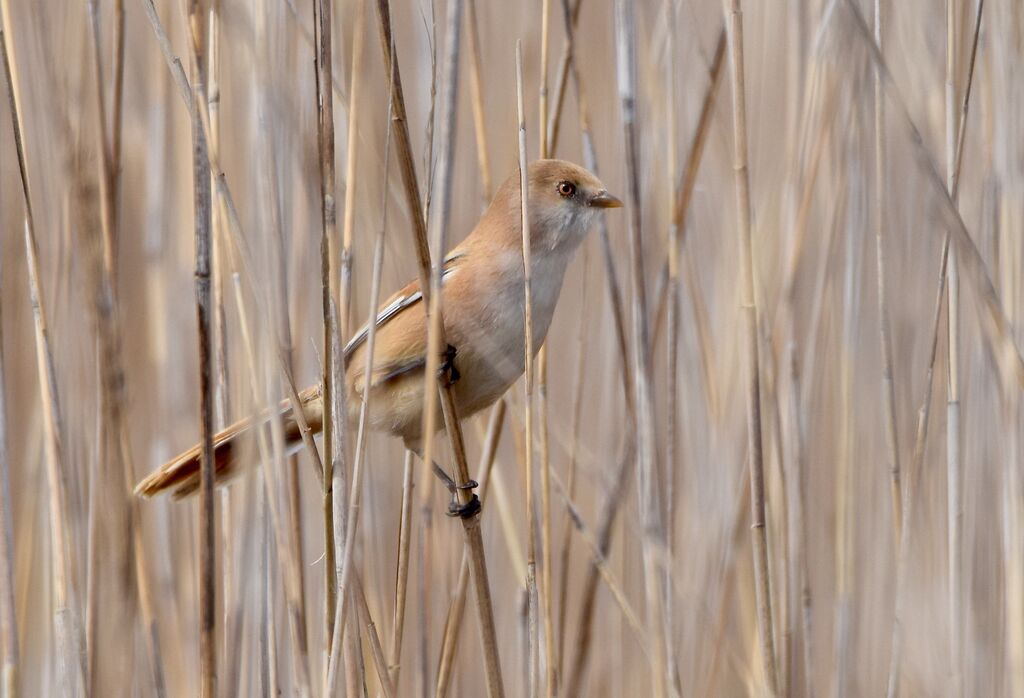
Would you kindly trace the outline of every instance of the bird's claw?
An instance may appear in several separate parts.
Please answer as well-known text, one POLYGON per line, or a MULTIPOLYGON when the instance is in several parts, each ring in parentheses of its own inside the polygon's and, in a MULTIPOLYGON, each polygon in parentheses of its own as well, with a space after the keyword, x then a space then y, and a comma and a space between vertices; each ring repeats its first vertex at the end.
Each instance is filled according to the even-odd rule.
POLYGON ((477 495, 473 492, 471 500, 463 504, 458 500, 458 491, 471 491, 479 486, 477 482, 471 479, 460 485, 454 480, 439 466, 435 462, 432 469, 452 495, 452 500, 449 504, 447 512, 448 516, 463 518, 469 518, 481 511, 482 505, 477 495))
POLYGON ((440 378, 445 381, 448 385, 452 385, 460 379, 461 375, 455 366, 454 362, 457 355, 457 350, 455 346, 448 343, 441 356, 441 362, 438 369, 440 378))

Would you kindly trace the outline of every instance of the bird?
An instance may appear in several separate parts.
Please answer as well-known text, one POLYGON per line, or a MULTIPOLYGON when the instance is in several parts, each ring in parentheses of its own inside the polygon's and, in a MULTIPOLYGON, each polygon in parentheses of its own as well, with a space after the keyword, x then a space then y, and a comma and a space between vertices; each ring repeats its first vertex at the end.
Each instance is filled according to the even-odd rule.
MULTIPOLYGON (((441 363, 448 372, 458 415, 464 419, 494 404, 525 372, 525 304, 520 171, 518 167, 500 186, 473 231, 443 259, 441 290, 445 339, 448 344, 441 363)), ((356 332, 344 347, 345 406, 349 423, 357 423, 363 401, 369 395, 367 427, 399 437, 407 449, 421 454, 427 339, 426 311, 419 280, 410 282, 380 306, 373 321, 376 328, 371 374, 366 374, 369 322, 356 332)), ((532 350, 535 355, 544 343, 560 293, 566 269, 602 211, 623 206, 621 199, 611 195, 598 177, 579 165, 564 160, 542 159, 528 164, 528 210, 530 235, 532 350)), ((179 499, 199 490, 201 445, 197 445, 158 468, 138 484, 134 493, 145 498, 168 492, 179 499)), ((238 461, 243 440, 271 416, 268 411, 236 422, 214 436, 215 483, 224 484, 244 469, 238 461)), ((307 427, 315 433, 322 430, 324 418, 322 388, 317 384, 298 393, 307 427)), ((289 404, 283 402, 279 408, 287 450, 297 450, 303 434, 289 404)))

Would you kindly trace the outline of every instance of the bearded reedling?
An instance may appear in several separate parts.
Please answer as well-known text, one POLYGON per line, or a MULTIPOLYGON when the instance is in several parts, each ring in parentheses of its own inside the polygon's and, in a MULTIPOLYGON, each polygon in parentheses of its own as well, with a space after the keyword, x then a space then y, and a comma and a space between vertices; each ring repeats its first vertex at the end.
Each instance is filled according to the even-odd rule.
MULTIPOLYGON (((524 373, 524 279, 519 172, 507 178, 472 232, 446 256, 442 273, 444 335, 449 343, 441 365, 452 381, 458 413, 462 419, 490 406, 524 373)), ((420 454, 427 341, 427 324, 418 281, 413 281, 385 302, 377 313, 373 368, 368 380, 364 368, 368 324, 355 333, 344 348, 347 419, 357 422, 367 386, 372 393, 367 426, 400 437, 409 450, 420 454)), ((535 354, 544 342, 561 289, 566 268, 601 210, 623 206, 592 173, 574 164, 559 160, 539 160, 528 166, 530 201, 532 350, 535 354)), ((199 491, 200 451, 198 444, 162 466, 139 483, 134 492, 146 498, 169 491, 178 499, 199 491)), ((270 417, 265 414, 242 419, 214 437, 216 483, 222 484, 243 470, 238 460, 242 441, 270 417)), ((319 384, 299 393, 305 419, 314 434, 323 428, 323 404, 319 384)), ((301 433, 289 405, 280 407, 287 449, 301 448, 301 433)))

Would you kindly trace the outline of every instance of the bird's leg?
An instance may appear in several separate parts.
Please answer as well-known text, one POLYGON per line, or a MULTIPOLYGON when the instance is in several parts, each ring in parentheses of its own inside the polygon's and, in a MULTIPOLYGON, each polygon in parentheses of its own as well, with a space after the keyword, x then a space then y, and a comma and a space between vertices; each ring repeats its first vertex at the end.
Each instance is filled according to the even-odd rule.
POLYGON ((441 362, 439 366, 439 377, 449 385, 452 385, 460 379, 461 375, 455 366, 454 362, 457 355, 457 350, 455 346, 448 343, 441 356, 441 362))
MULTIPOLYGON (((438 463, 432 460, 431 464, 433 472, 452 495, 452 500, 449 504, 447 512, 448 516, 463 518, 468 518, 481 511, 482 505, 477 495, 473 493, 470 501, 465 504, 460 503, 457 496, 457 491, 471 491, 479 486, 475 480, 470 480, 462 485, 457 484, 438 463)), ((422 459, 423 455, 422 450, 417 447, 406 446, 422 459)))
POLYGON ((452 500, 449 504, 447 514, 452 517, 469 518, 481 510, 482 506, 478 496, 472 492, 472 498, 467 504, 460 504, 457 495, 458 490, 470 491, 478 487, 478 483, 474 480, 470 480, 461 485, 457 484, 436 462, 432 462, 433 471, 442 481, 452 495, 452 500))

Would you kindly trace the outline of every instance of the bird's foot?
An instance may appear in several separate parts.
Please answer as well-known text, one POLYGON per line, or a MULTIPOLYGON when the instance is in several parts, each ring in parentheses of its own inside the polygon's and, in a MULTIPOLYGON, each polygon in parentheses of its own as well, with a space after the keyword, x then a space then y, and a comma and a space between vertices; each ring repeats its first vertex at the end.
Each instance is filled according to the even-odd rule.
POLYGON ((448 343, 441 356, 441 362, 439 366, 439 377, 449 385, 453 385, 460 379, 461 375, 455 366, 454 362, 457 355, 457 350, 455 346, 448 343))
POLYGON ((441 467, 434 463, 433 468, 434 472, 442 481, 452 495, 452 500, 448 505, 447 515, 452 517, 469 518, 481 511, 482 505, 478 496, 471 491, 480 485, 474 480, 469 480, 465 483, 460 485, 451 478, 441 467), (471 492, 471 498, 466 504, 459 501, 458 494, 459 490, 471 492))

